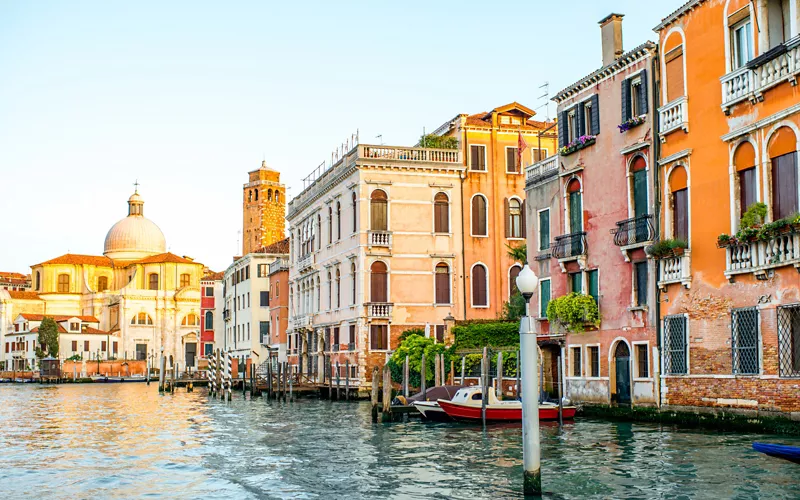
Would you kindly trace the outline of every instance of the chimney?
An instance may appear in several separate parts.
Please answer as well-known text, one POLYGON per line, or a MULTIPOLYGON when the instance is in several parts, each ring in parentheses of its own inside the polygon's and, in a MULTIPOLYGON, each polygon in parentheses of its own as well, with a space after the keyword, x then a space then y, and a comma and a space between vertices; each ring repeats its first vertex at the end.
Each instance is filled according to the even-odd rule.
POLYGON ((623 14, 611 13, 599 22, 601 29, 602 53, 604 67, 615 61, 623 52, 622 29, 622 22, 623 14))

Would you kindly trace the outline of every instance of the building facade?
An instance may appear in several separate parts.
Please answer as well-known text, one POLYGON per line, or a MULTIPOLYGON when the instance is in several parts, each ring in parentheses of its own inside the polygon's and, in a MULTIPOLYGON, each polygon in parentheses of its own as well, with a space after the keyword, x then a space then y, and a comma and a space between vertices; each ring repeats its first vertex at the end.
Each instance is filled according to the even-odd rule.
POLYGON ((222 304, 224 303, 223 286, 224 273, 221 272, 217 273, 210 273, 202 277, 200 284, 201 292, 201 304, 200 355, 205 358, 211 356, 215 349, 215 330, 224 328, 222 315, 223 309, 222 304))
POLYGON ((286 345, 286 358, 277 360, 285 360, 293 367, 299 367, 298 350, 298 334, 287 335, 287 331, 289 316, 289 260, 288 249, 289 243, 287 238, 285 242, 285 256, 274 261, 269 265, 270 299, 270 308, 269 313, 271 326, 269 343, 273 345, 286 345))
POLYGON ((15 291, 29 291, 31 288, 31 279, 30 275, 26 275, 14 272, 0 272, 0 289, 15 291))
POLYGON ((243 185, 243 219, 242 242, 242 255, 246 255, 285 239, 285 220, 286 198, 285 186, 280 183, 280 172, 269 168, 264 160, 260 168, 248 173, 249 181, 243 185))
POLYGON ((663 346, 662 400, 665 405, 745 408, 762 412, 800 412, 800 238, 798 220, 798 151, 800 147, 800 88, 795 84, 800 67, 800 9, 797 0, 717 1, 692 0, 664 19, 655 29, 659 36, 660 99, 659 104, 659 138, 663 143, 658 167, 664 237, 686 239, 689 248, 682 255, 659 260, 659 284, 664 296, 660 304, 663 346))

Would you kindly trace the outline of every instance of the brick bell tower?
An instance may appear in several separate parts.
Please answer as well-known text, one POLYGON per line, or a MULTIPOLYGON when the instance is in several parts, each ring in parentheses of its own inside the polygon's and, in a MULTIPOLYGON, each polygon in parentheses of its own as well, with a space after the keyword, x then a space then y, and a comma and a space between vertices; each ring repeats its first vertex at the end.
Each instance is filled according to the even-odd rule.
POLYGON ((259 169, 249 172, 249 180, 243 187, 243 212, 242 255, 248 254, 285 238, 285 209, 286 205, 285 186, 280 183, 280 172, 269 168, 264 160, 259 169))

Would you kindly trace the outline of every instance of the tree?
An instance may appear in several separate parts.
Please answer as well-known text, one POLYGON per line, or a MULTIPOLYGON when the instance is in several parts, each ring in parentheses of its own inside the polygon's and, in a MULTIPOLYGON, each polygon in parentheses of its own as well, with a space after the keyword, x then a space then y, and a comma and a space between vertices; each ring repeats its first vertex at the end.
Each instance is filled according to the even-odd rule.
POLYGON ((433 338, 425 338, 418 329, 414 331, 405 332, 401 335, 404 339, 391 357, 388 363, 394 382, 402 383, 403 377, 403 367, 407 354, 409 358, 409 386, 414 387, 420 387, 421 379, 420 375, 422 363, 422 355, 424 352, 426 359, 426 373, 427 387, 431 387, 435 381, 435 369, 434 358, 436 354, 445 354, 445 368, 449 369, 451 350, 441 343, 435 343, 433 338))
POLYGON ((508 247, 507 255, 514 260, 518 262, 523 264, 527 263, 527 246, 524 242, 518 246, 513 246, 506 244, 507 249, 508 247))
POLYGON ((525 298, 518 292, 516 292, 511 296, 509 301, 504 303, 501 318, 504 321, 519 321, 525 314, 525 298))
POLYGON ((43 358, 44 356, 58 357, 59 351, 59 339, 58 326, 52 317, 44 317, 39 327, 38 338, 38 342, 40 346, 45 346, 45 351, 37 347, 37 357, 43 358))
POLYGON ((419 142, 420 147, 426 148, 443 149, 458 149, 458 141, 456 137, 442 136, 431 134, 422 135, 419 142))

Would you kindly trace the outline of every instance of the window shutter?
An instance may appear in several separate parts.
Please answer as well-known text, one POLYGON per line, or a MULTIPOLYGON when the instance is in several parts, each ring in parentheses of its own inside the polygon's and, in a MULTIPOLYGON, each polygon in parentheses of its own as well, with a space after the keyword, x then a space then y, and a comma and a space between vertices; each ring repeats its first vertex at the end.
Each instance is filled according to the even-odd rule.
POLYGON ((509 222, 510 217, 509 202, 508 198, 504 198, 504 209, 505 231, 505 237, 508 238, 510 234, 510 220, 509 222))
POLYGON ((629 119, 630 119, 630 79, 626 79, 622 81, 621 90, 621 123, 623 123, 629 119))
POLYGON ((591 99, 592 112, 591 119, 592 123, 590 124, 591 130, 591 135, 598 135, 600 131, 600 125, 599 116, 600 112, 599 107, 599 98, 597 94, 594 94, 591 99))
POLYGON ((587 124, 585 122, 585 107, 583 101, 576 106, 576 115, 577 129, 576 138, 586 134, 586 128, 587 124))
POLYGON ((515 163, 516 159, 515 157, 514 148, 506 148, 506 172, 509 173, 516 172, 515 163))
POLYGON ((558 133, 559 147, 563 147, 568 144, 567 129, 568 116, 566 112, 562 112, 559 114, 558 133))
POLYGON ((648 114, 648 95, 647 72, 646 68, 640 72, 641 83, 640 87, 639 98, 639 109, 641 114, 648 114))
POLYGON ((526 226, 526 201, 523 201, 521 205, 521 235, 522 239, 527 237, 526 226))

